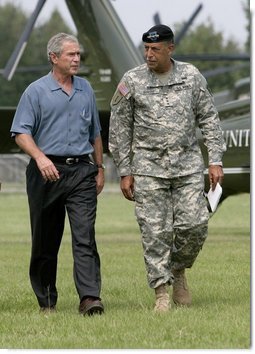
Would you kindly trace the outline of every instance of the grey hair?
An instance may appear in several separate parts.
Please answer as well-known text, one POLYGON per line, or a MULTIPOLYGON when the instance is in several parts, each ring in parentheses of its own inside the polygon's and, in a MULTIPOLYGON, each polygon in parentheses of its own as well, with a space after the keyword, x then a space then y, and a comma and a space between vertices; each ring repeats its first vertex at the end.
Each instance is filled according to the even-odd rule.
POLYGON ((61 54, 63 47, 63 43, 66 42, 73 42, 78 44, 79 45, 78 39, 74 36, 70 34, 63 33, 59 33, 55 35, 48 41, 47 48, 47 53, 48 61, 52 64, 51 58, 49 54, 54 53, 58 56, 61 54))

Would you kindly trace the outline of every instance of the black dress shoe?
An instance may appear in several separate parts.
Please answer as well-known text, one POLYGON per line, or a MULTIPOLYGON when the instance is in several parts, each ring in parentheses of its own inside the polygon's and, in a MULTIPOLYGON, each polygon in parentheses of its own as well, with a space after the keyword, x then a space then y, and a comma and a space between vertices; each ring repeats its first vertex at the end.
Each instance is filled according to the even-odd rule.
POLYGON ((90 316, 96 314, 97 314, 101 315, 104 311, 104 307, 102 303, 99 299, 95 299, 88 297, 81 301, 80 305, 79 306, 79 312, 84 315, 88 315, 90 316))

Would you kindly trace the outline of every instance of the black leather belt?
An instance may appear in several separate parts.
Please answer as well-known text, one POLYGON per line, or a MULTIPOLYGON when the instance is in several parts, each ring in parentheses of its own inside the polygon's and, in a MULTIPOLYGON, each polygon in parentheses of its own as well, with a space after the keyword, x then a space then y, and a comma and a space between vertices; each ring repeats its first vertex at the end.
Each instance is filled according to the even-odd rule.
POLYGON ((47 155, 47 156, 51 161, 55 163, 59 163, 63 164, 70 165, 76 164, 82 162, 89 162, 90 160, 89 155, 73 156, 63 156, 47 155))

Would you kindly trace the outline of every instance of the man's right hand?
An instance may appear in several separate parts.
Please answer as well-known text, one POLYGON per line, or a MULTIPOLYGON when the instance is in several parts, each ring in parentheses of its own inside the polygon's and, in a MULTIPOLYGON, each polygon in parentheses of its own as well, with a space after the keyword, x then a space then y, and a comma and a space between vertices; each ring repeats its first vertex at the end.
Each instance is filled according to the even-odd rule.
POLYGON ((46 156, 42 154, 38 157, 35 160, 44 180, 47 181, 53 182, 59 179, 59 173, 52 161, 46 156))
POLYGON ((26 153, 35 160, 44 180, 53 182, 59 179, 59 173, 52 161, 41 151, 35 143, 35 142, 32 136, 28 134, 16 134, 15 139, 16 142, 19 147, 26 153))

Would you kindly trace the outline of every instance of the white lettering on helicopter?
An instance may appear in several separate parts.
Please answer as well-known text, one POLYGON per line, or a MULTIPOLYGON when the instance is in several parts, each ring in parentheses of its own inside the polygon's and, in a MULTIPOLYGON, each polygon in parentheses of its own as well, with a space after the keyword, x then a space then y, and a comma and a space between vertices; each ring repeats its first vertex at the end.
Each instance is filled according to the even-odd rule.
POLYGON ((100 81, 103 82, 111 82, 111 80, 112 70, 110 68, 106 68, 106 69, 101 68, 100 70, 99 68, 100 81))
POLYGON ((250 145, 250 129, 238 129, 234 130, 227 130, 223 131, 223 134, 227 147, 249 147, 250 145))

